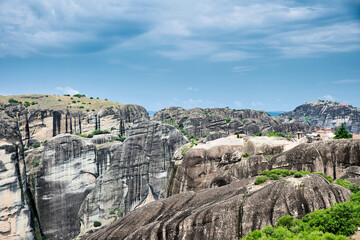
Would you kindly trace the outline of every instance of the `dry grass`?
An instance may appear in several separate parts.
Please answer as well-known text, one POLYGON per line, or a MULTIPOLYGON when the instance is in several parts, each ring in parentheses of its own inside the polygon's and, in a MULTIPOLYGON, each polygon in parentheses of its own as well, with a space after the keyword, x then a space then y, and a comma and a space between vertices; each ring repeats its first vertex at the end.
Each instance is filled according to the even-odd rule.
POLYGON ((39 94, 28 94, 24 95, 16 95, 0 96, 0 103, 8 104, 9 99, 12 98, 23 103, 27 101, 31 104, 32 102, 36 102, 39 104, 31 105, 27 109, 45 109, 62 110, 67 109, 71 111, 78 111, 80 110, 85 112, 94 110, 98 111, 102 108, 106 107, 110 107, 123 106, 124 104, 109 101, 100 99, 90 99, 90 97, 81 97, 81 98, 70 96, 47 95, 39 94), (85 108, 78 108, 82 106, 85 108), (75 101, 75 103, 72 102, 75 101))

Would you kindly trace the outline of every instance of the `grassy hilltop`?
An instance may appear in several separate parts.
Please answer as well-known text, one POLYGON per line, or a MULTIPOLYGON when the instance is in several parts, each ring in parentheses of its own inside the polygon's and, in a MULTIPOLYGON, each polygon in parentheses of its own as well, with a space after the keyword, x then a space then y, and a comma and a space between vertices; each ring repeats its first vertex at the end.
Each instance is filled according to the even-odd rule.
POLYGON ((71 111, 98 111, 102 108, 109 107, 124 106, 125 104, 118 103, 109 101, 105 99, 99 99, 95 97, 86 97, 85 95, 77 94, 73 96, 65 95, 61 96, 57 95, 31 94, 27 94, 23 95, 16 95, 0 96, 0 105, 7 104, 11 102, 21 104, 29 109, 45 109, 62 110, 67 109, 71 111))

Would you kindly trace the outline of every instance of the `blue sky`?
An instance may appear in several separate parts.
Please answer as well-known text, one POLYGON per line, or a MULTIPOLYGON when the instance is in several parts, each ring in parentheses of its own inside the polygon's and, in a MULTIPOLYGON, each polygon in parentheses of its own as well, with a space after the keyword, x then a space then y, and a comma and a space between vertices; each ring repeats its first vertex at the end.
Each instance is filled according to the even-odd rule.
POLYGON ((54 0, 0 0, 0 95, 35 93, 59 94, 70 93, 80 93, 119 102, 140 104, 149 110, 157 110, 171 106, 181 106, 185 108, 202 107, 228 107, 237 109, 248 108, 267 111, 290 110, 305 102, 321 99, 344 101, 360 108, 360 0, 304 0, 300 1, 282 0, 265 1, 255 0, 250 1, 228 0, 171 1, 145 0, 134 1, 54 0))

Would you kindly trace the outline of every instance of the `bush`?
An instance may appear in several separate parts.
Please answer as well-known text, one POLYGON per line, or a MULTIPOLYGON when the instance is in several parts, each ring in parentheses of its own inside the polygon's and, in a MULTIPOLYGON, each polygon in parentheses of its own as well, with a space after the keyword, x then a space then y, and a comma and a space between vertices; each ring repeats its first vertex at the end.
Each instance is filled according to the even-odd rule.
POLYGON ((73 95, 73 97, 79 97, 77 98, 85 97, 85 95, 78 94, 74 94, 76 95, 73 95))
POLYGON ((274 132, 268 132, 270 133, 266 134, 266 136, 271 137, 284 137, 282 134, 274 132))
POLYGON ((31 166, 36 167, 40 164, 41 159, 39 159, 31 166))
POLYGON ((37 148, 40 147, 41 144, 39 143, 35 143, 34 145, 33 143, 33 148, 37 148))
POLYGON ((45 95, 45 97, 48 97, 48 95, 45 95))
POLYGON ((74 100, 71 102, 75 104, 77 102, 74 100))
POLYGON ((231 120, 229 117, 225 117, 226 122, 229 123, 231 120))
POLYGON ((111 215, 115 215, 115 211, 113 210, 108 213, 111 215))
POLYGON ((181 154, 184 155, 185 151, 190 148, 186 146, 183 148, 182 147, 181 154))
POLYGON ((98 227, 102 225, 100 221, 94 221, 94 225, 93 223, 94 227, 98 227))
POLYGON ((281 178, 279 175, 275 174, 270 174, 269 178, 272 180, 277 180, 281 178))
POLYGON ((295 178, 301 178, 303 176, 300 172, 296 172, 294 175, 295 178))
POLYGON ((123 215, 123 211, 119 209, 118 211, 117 209, 117 215, 118 217, 122 217, 123 215))
POLYGON ((295 220, 294 222, 293 216, 284 216, 280 218, 276 224, 277 227, 280 226, 284 227, 288 229, 289 229, 293 226, 295 225, 295 220))
POLYGON ((254 184, 257 185, 261 184, 267 181, 269 179, 265 176, 261 176, 257 178, 254 184))
POLYGON ((190 148, 192 148, 192 147, 197 145, 198 144, 195 140, 194 142, 194 139, 191 140, 190 148))
POLYGON ((341 179, 337 179, 335 183, 346 188, 350 190, 351 192, 356 193, 360 192, 360 188, 359 185, 351 183, 352 182, 345 180, 341 179))
POLYGON ((354 233, 360 225, 360 192, 352 195, 349 202, 340 203, 338 204, 333 204, 331 208, 318 210, 308 214, 304 218, 294 221, 293 217, 289 216, 285 216, 280 218, 274 227, 270 226, 265 227, 262 231, 257 230, 249 233, 244 239, 248 240, 259 239, 307 239, 314 240, 318 239, 329 240, 343 240, 348 239, 344 236, 348 236, 354 233))
POLYGON ((325 178, 325 179, 331 183, 333 183, 333 181, 332 177, 329 176, 323 173, 317 173, 313 172, 312 174, 315 174, 320 175, 325 178))
POLYGON ((10 103, 21 103, 21 102, 14 99, 15 98, 11 98, 7 101, 10 103))
POLYGON ((125 141, 126 137, 119 134, 117 135, 119 136, 118 140, 122 142, 125 141))
POLYGON ((245 158, 247 158, 251 156, 247 153, 246 153, 241 156, 245 158))
POLYGON ((260 132, 256 134, 253 134, 253 136, 262 136, 262 133, 260 132))
POLYGON ((70 96, 70 94, 65 94, 62 96, 70 96))
POLYGON ((240 137, 239 133, 236 133, 237 138, 241 138, 240 137))
POLYGON ((93 99, 93 97, 90 97, 90 99, 93 99))
POLYGON ((85 107, 83 106, 79 106, 80 109, 83 109, 85 107))
POLYGON ((26 108, 30 106, 30 104, 27 100, 26 102, 25 100, 24 105, 26 108))

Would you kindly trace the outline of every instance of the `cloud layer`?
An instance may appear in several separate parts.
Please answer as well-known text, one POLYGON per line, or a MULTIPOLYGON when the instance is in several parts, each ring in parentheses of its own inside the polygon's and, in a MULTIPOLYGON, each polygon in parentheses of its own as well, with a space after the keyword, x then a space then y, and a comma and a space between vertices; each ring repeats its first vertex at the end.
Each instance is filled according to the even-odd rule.
POLYGON ((191 1, 187 0, 170 2, 158 0, 123 1, 67 0, 60 1, 50 0, 14 0, 0 2, 0 57, 12 56, 25 57, 35 55, 61 56, 96 53, 116 49, 120 51, 126 49, 140 50, 172 60, 182 60, 200 58, 215 62, 232 62, 264 57, 269 53, 282 57, 296 58, 301 57, 312 57, 335 52, 348 52, 360 50, 360 28, 357 14, 350 11, 359 7, 359 3, 349 0, 339 1, 333 0, 325 1, 289 1, 277 0, 269 2, 264 0, 244 1, 221 1, 209 0, 191 1))

